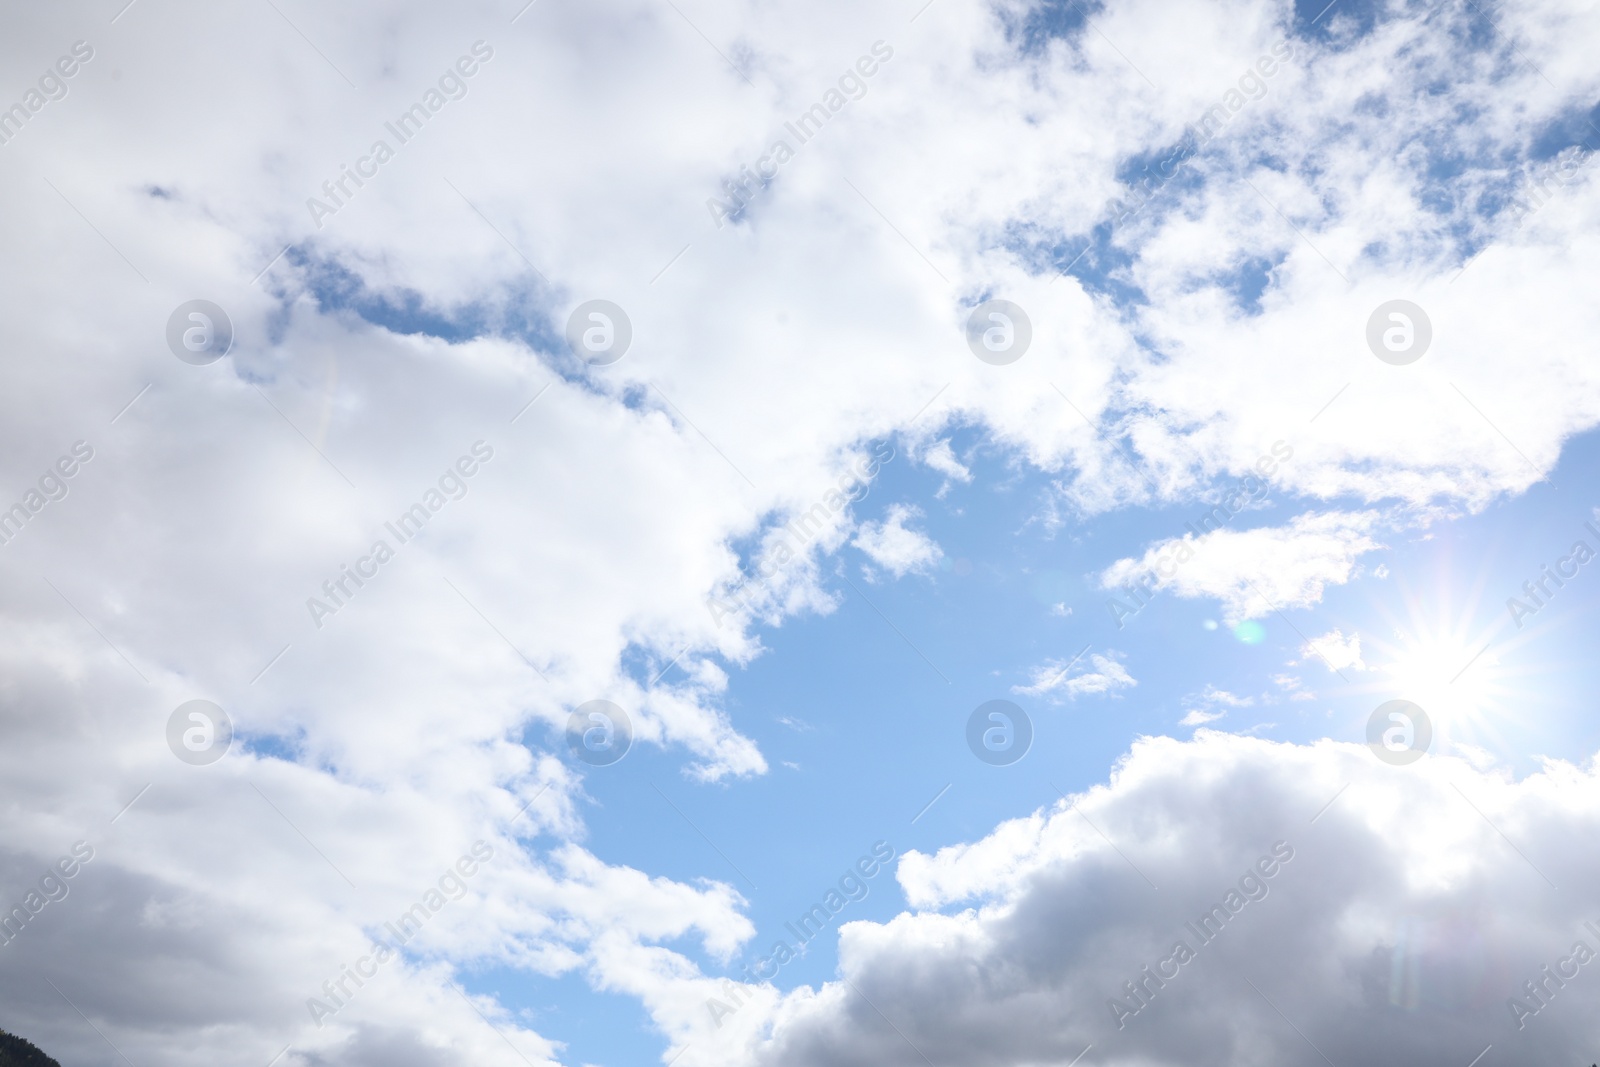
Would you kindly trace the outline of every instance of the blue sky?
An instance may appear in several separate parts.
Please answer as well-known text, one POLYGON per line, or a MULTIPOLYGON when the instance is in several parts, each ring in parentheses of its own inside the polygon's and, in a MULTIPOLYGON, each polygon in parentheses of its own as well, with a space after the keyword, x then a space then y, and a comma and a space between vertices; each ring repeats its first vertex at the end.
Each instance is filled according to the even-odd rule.
MULTIPOLYGON (((831 614, 804 616, 763 632, 766 654, 733 676, 726 706, 777 767, 761 780, 709 786, 685 783, 672 760, 642 748, 614 767, 586 769, 583 788, 592 800, 589 846, 605 860, 687 880, 730 881, 745 897, 758 932, 727 974, 769 953, 773 940, 796 941, 785 925, 806 912, 875 840, 925 852, 980 837, 993 826, 1103 782, 1138 734, 1192 735, 1181 719, 1196 707, 1227 713, 1214 727, 1302 745, 1323 738, 1362 743, 1372 709, 1390 699, 1418 699, 1454 733, 1520 776, 1536 770, 1544 757, 1582 762, 1600 739, 1585 697, 1600 681, 1600 669, 1587 651, 1600 592, 1586 568, 1519 629, 1505 603, 1581 539, 1597 544, 1584 474, 1600 461, 1600 441, 1590 434, 1571 442, 1545 482, 1488 510, 1427 528, 1388 531, 1351 581, 1329 589, 1317 606, 1267 615, 1247 642, 1222 623, 1216 602, 1161 593, 1119 630, 1097 575, 1134 547, 1169 538, 1206 510, 1195 503, 1047 523, 1053 479, 1019 470, 977 433, 956 433, 959 454, 971 458, 972 482, 962 484, 900 458, 887 464, 857 511, 866 521, 905 501, 926 509, 924 528, 946 557, 929 575, 888 581, 859 550, 843 549, 824 580, 840 604, 831 614), (1087 647, 1090 653, 1114 651, 1138 685, 1058 702, 1014 692, 1045 659, 1069 660, 1087 647), (1017 701, 1035 723, 1034 746, 1021 762, 1005 767, 984 766, 966 748, 963 727, 972 708, 995 697, 1017 701), (1366 667, 1337 674, 1304 646, 1332 629, 1365 636, 1366 667), (1384 671, 1421 647, 1440 651, 1421 674, 1398 679, 1384 671), (1433 704, 1407 684, 1420 680, 1447 694, 1462 667, 1460 703, 1433 704), (1252 702, 1238 708, 1203 699, 1215 689, 1252 702), (1305 700, 1273 679, 1298 678, 1305 700), (870 605, 838 576, 842 570, 871 601, 870 605)), ((636 1006, 619 997, 596 1005, 581 983, 522 982, 502 973, 475 985, 525 1006, 570 1042, 576 1060, 613 1063, 648 1054, 657 1042, 636 1006)), ((837 973, 837 941, 822 935, 773 979, 780 988, 822 984, 837 973)), ((887 921, 907 906, 891 879, 879 877, 835 921, 887 921)), ((1239 528, 1275 526, 1306 508, 1341 504, 1274 493, 1264 506, 1234 519, 1239 528)))
POLYGON ((894 0, 796 5, 676 0, 218 5, 118 1, 30 11, 0 43, 0 198, 13 255, 0 288, 0 589, 0 918, 0 1023, 68 1064, 485 1067, 956 1067, 1580 1063, 1600 1049, 1600 917, 1583 889, 1600 877, 1593 472, 1600 463, 1600 180, 1596 13, 1571 0, 1524 8, 1355 0, 894 0), (601 700, 626 715, 633 742, 620 762, 581 759, 568 728, 601 700), (999 766, 968 746, 997 700, 1032 724, 1027 755, 999 766), (793 926, 837 889, 837 912, 801 955, 738 986, 793 926), (397 915, 428 912, 401 959, 353 984, 397 915), (478 842, 494 852, 452 901, 438 897, 442 872, 478 842), (402 113, 415 129, 375 171, 376 141, 402 113), (833 524, 791 549, 788 531, 822 508, 833 524), (881 466, 853 502, 829 495, 875 459, 881 466), (1226 932, 1174 951, 1204 914, 1226 932), (62 883, 60 857, 92 846, 95 858, 62 883))

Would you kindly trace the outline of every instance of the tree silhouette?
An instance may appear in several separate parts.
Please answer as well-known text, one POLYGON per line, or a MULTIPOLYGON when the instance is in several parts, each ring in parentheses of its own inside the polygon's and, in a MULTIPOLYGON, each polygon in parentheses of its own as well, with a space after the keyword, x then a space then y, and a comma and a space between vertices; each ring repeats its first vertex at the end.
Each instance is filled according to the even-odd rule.
POLYGON ((58 1063, 30 1042, 20 1037, 0 1031, 0 1067, 61 1067, 58 1063))

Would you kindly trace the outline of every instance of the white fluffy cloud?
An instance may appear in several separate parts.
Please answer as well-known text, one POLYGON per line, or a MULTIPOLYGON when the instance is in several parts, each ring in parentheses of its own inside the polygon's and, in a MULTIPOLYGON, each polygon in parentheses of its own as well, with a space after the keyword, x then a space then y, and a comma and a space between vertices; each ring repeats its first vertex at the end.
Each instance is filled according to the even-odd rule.
POLYGON ((1061 698, 1074 699, 1080 695, 1111 693, 1138 685, 1136 680, 1128 672, 1116 651, 1105 653, 1090 653, 1087 662, 1080 665, 1078 660, 1050 660, 1032 669, 1029 684, 1011 687, 1013 692, 1034 696, 1042 696, 1057 700, 1061 698))
MULTIPOLYGON (((1585 10, 1560 3, 1496 12, 1492 46, 1477 47, 1476 11, 1392 12, 1368 38, 1297 44, 1297 57, 1188 172, 1197 182, 1118 230, 1077 276, 1055 277, 1104 217, 1127 159, 1171 142, 1290 26, 1289 5, 1117 0, 1093 14, 1094 30, 1025 53, 1011 34, 1026 5, 601 4, 315 6, 140 3, 119 11, 40 6, 16 17, 0 45, 10 102, 78 39, 95 55, 1 150, 9 248, 0 300, 7 377, 0 454, 10 500, 80 438, 95 457, 0 553, 0 725, 7 885, 24 884, 80 837, 99 850, 83 881, 24 932, 0 978, 9 1019, 71 1063, 117 1060, 31 976, 45 973, 137 1063, 206 1064, 243 1057, 297 1064, 556 1062, 557 1043, 483 1001, 505 1041, 452 989, 458 973, 489 963, 636 995, 675 1042, 701 1017, 704 979, 687 951, 722 958, 750 929, 733 890, 604 864, 583 850, 582 778, 547 751, 574 704, 602 695, 627 707, 639 742, 681 756, 690 778, 737 784, 768 765, 724 703, 729 673, 763 651, 753 628, 719 623, 705 601, 739 574, 735 545, 823 498, 870 439, 905 432, 947 478, 966 470, 936 444, 955 427, 976 427, 1013 461, 1046 470, 1085 515, 1137 500, 1181 501, 1285 439, 1284 492, 1476 507, 1532 483, 1600 412, 1600 308, 1587 294, 1600 260, 1600 190, 1590 169, 1518 229, 1474 213, 1478 193, 1522 181, 1533 136, 1600 88, 1585 10), (303 1003, 478 838, 499 856, 419 944, 427 948, 318 1030, 303 1003), (743 212, 718 230, 704 204, 880 38, 894 57, 743 212), (478 440, 495 458, 319 628, 307 608, 478 440), (223 703, 240 729, 239 751, 208 770, 177 764, 162 739, 168 713, 195 696, 223 703), (1028 308, 1036 341, 1022 362, 1000 369, 973 361, 961 335, 966 309, 992 291, 1028 308), (494 56, 362 185, 343 174, 480 39, 494 56), (1429 309, 1435 352, 1409 369, 1376 363, 1360 341, 1371 309, 1401 294, 1429 309), (625 306, 636 337, 623 361, 590 369, 561 343, 568 312, 596 296, 625 306), (178 363, 163 340, 172 309, 201 295, 228 309, 234 350, 207 368, 178 363), (1437 158, 1480 160, 1437 211, 1437 158), (1257 309, 1236 298, 1246 266, 1270 275, 1257 309), (344 182, 335 216, 313 220, 306 201, 344 182)), ((845 972, 919 1044, 975 1059, 1076 1056, 1082 1025, 1060 1005, 1153 953, 1146 912, 1092 934, 1088 910, 1128 873, 1098 852, 1080 897, 1036 911, 909 915, 886 928, 846 927, 845 972), (958 965, 1012 965, 975 1000, 958 965)), ((1245 575, 1281 606, 1309 603, 1375 545, 1367 511, 1312 513, 1283 531, 1215 534, 1176 589, 1258 615, 1245 575)), ((1415 890, 1392 839, 1352 828, 1352 854, 1384 858, 1344 924, 1276 925, 1269 968, 1302 965, 1321 981, 1280 1007, 1309 1026, 1350 1005, 1386 914, 1376 894, 1415 890)), ((853 992, 831 985, 740 1016, 775 1061, 891 1062, 908 1052, 853 992)), ((1266 805, 1204 809, 1244 820, 1228 865, 1180 847, 1152 878, 1205 886, 1254 857, 1274 803, 1309 799, 1256 768, 1266 805)), ((1247 997, 1236 1014, 1185 1012, 1168 1051, 1198 1039, 1298 1056, 1247 997)), ((828 610, 809 560, 787 571, 773 614, 828 610)), ((1461 864, 1421 837, 1421 886, 1450 888, 1461 864)), ((1515 818, 1540 788, 1471 780, 1515 818)), ((1580 1030, 1540 1021, 1538 1053, 1577 1054, 1580 1030)), ((1114 658, 1095 656, 1081 686, 1133 684, 1114 658)), ((1387 788, 1427 821, 1426 771, 1387 788)), ((1246 751, 1208 740, 1186 750, 1233 769, 1246 751)), ((905 883, 914 900, 942 900, 927 873, 905 883)), ((1543 946, 1545 913, 1527 910, 1523 935, 1543 946)), ((1388 1021, 1374 1031, 1410 1053, 1410 1032, 1388 1021)), ((716 1062, 710 1039, 680 1062, 716 1062)), ((1485 868, 1487 888, 1522 891, 1485 868)))
POLYGON ((852 543, 877 564, 898 579, 909 573, 927 573, 943 558, 943 550, 926 533, 909 528, 906 522, 923 516, 919 508, 903 504, 891 505, 883 522, 863 522, 852 543))
POLYGON ((1201 726, 1225 717, 1228 709, 1252 706, 1255 702, 1254 697, 1242 697, 1230 692, 1208 685, 1205 690, 1182 701, 1188 710, 1178 724, 1182 726, 1201 726))
POLYGON ((1102 572, 1100 579, 1105 588, 1142 587, 1169 589, 1183 597, 1209 597, 1221 602, 1228 623, 1265 616, 1277 610, 1315 606, 1327 585, 1348 582, 1361 555, 1381 547, 1372 537, 1377 525, 1376 513, 1324 512, 1299 515, 1286 526, 1239 530, 1223 527, 1197 537, 1188 534, 1152 545, 1140 559, 1122 558, 1102 572))
POLYGON ((841 980, 791 994, 773 1010, 771 1034, 750 1040, 750 1061, 763 1064, 1067 1063, 1093 1045, 1093 1062, 1121 1066, 1205 1062, 1278 1064, 1468 1062, 1492 1043, 1507 1062, 1580 1062, 1599 1038, 1600 979, 1572 958, 1576 941, 1600 952, 1593 901, 1571 889, 1600 876, 1600 779, 1595 768, 1556 763, 1520 783, 1445 757, 1401 770, 1384 765, 1358 744, 1290 746, 1204 731, 1192 743, 1150 738, 1138 743, 1110 783, 1000 827, 981 841, 903 857, 897 874, 914 909, 884 924, 856 922, 841 930, 841 980), (1511 998, 1537 1008, 1523 987, 1549 964, 1569 977, 1535 1016, 1512 1012, 1511 998), (1124 983, 1145 981, 1143 1007, 1124 983), (1193 957, 1178 963, 1172 949, 1181 940, 1193 957))
POLYGON ((940 439, 922 451, 919 457, 921 462, 944 475, 947 480, 935 495, 942 498, 947 492, 952 482, 969 483, 973 480, 972 471, 956 457, 949 439, 940 439))
POLYGON ((1330 672, 1338 672, 1345 669, 1366 670, 1362 655, 1360 635, 1354 632, 1347 637, 1337 628, 1303 644, 1300 663, 1316 661, 1325 665, 1330 672))

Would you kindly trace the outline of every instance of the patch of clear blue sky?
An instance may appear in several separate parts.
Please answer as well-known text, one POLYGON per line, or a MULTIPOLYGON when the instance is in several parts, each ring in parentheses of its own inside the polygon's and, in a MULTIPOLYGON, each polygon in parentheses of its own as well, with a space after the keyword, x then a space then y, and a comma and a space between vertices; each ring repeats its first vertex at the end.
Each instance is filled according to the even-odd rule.
MULTIPOLYGON (((281 339, 291 306, 303 287, 323 311, 346 312, 399 335, 429 335, 455 344, 489 334, 520 340, 536 351, 570 356, 560 331, 562 325, 552 322, 547 313, 552 296, 546 283, 532 275, 490 297, 445 307, 425 298, 420 292, 402 287, 371 287, 359 270, 309 246, 293 246, 283 258, 298 271, 297 287, 281 289, 278 294, 283 306, 269 326, 275 343, 281 339)), ((574 368, 580 364, 571 357, 574 368)))
POLYGON ((1007 16, 1007 32, 1009 40, 1025 55, 1033 55, 1045 50, 1053 40, 1069 40, 1081 34, 1091 14, 1098 14, 1104 5, 1097 0, 1041 0, 1019 16, 1007 16))
MULTIPOLYGON (((762 633, 768 652, 746 669, 734 668, 726 707, 736 726, 759 743, 772 769, 762 777, 709 785, 686 779, 684 752, 640 746, 612 768, 583 768, 589 848, 605 861, 685 881, 724 880, 744 894, 757 935, 726 972, 689 941, 675 944, 713 974, 732 973, 794 935, 784 925, 806 912, 875 841, 926 852, 982 837, 998 824, 1104 781, 1138 735, 1190 736, 1179 724, 1193 697, 1210 685, 1257 701, 1213 724, 1281 741, 1362 740, 1370 711, 1400 693, 1380 673, 1346 670, 1348 684, 1301 651, 1302 637, 1359 633, 1371 668, 1416 628, 1450 627, 1475 640, 1502 628, 1484 663, 1461 679, 1467 686, 1498 676, 1510 690, 1468 734, 1523 775, 1536 769, 1540 754, 1582 761, 1600 745, 1587 694, 1596 691, 1600 559, 1581 570, 1520 632, 1508 626, 1507 599, 1586 534, 1582 526, 1599 502, 1600 434, 1574 439, 1550 480, 1480 513, 1419 530, 1379 532, 1386 547, 1363 558, 1364 577, 1331 589, 1316 607, 1261 618, 1265 639, 1250 645, 1204 623, 1222 618, 1217 603, 1162 593, 1119 631, 1092 575, 1155 541, 1178 535, 1207 508, 1196 502, 1068 520, 1053 532, 1039 520, 1052 485, 967 431, 955 437, 975 476, 936 498, 943 477, 900 456, 886 466, 856 515, 876 519, 893 503, 916 504, 947 559, 933 575, 867 581, 862 553, 848 546, 824 565, 841 607, 831 615, 800 617, 762 633), (1011 692, 1039 663, 1069 659, 1087 645, 1091 653, 1119 652, 1137 687, 1059 704, 1011 692), (982 764, 967 751, 962 730, 972 708, 997 696, 1017 701, 1036 724, 1033 748, 1021 762, 1001 769, 982 764), (1293 701, 1271 679, 1282 672, 1300 677, 1316 699, 1293 701), (950 790, 915 823, 911 820, 947 784, 950 790)), ((469 978, 468 988, 495 992, 550 1037, 569 1042, 567 1063, 652 1063, 663 1047, 635 1000, 592 995, 579 977, 552 980, 495 970, 469 978)), ((888 870, 774 979, 783 990, 835 978, 839 921, 885 921, 907 906, 888 870)), ((1280 525, 1304 511, 1361 507, 1277 495, 1269 507, 1236 516, 1232 528, 1280 525)), ((529 742, 561 748, 561 736, 540 730, 529 742)))
POLYGON ((1385 4, 1380 0, 1294 0, 1293 28, 1296 36, 1312 38, 1327 43, 1336 43, 1346 47, 1373 31, 1384 14, 1385 4))

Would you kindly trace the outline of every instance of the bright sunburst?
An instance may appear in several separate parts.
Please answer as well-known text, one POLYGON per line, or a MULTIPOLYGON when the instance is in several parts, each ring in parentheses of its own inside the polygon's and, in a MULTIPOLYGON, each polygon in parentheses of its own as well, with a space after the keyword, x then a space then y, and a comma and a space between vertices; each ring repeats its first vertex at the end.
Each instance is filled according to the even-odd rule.
POLYGON ((1515 695, 1499 657, 1508 642, 1499 625, 1482 625, 1480 610, 1481 581, 1463 597, 1447 574, 1440 574, 1427 594, 1403 584, 1400 589, 1405 617, 1389 612, 1389 636, 1373 636, 1367 665, 1378 677, 1362 688, 1383 700, 1402 698, 1416 703, 1428 714, 1436 734, 1434 752, 1447 752, 1452 742, 1500 750, 1505 742, 1496 724, 1515 695))

